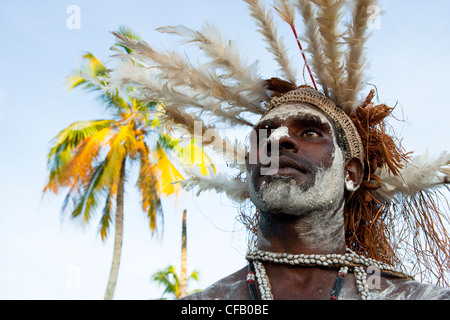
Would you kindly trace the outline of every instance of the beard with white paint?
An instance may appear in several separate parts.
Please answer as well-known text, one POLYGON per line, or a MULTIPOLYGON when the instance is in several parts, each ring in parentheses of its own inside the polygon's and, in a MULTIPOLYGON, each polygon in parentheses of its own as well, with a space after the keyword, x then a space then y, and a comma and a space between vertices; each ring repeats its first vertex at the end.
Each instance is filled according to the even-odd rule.
MULTIPOLYGON (((251 200, 260 211, 265 212, 305 216, 317 211, 321 212, 333 210, 337 209, 341 204, 344 193, 344 159, 341 151, 338 147, 334 152, 332 165, 328 168, 319 168, 315 176, 314 182, 310 185, 299 185, 293 177, 274 175, 269 183, 263 182, 258 191, 255 188, 254 182, 250 178, 248 185, 251 200)), ((247 175, 251 178, 251 172, 247 175)))

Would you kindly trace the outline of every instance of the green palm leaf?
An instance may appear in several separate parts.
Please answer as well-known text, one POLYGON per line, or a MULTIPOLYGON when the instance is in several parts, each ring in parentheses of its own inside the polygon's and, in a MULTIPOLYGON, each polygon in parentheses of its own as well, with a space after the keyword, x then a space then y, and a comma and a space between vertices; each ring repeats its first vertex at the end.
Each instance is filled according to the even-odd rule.
POLYGON ((174 295, 176 297, 178 294, 179 283, 178 276, 177 274, 174 266, 170 265, 165 269, 157 272, 152 276, 152 280, 156 282, 165 288, 163 295, 167 293, 174 295))
POLYGON ((98 206, 101 188, 101 182, 103 173, 104 175, 105 162, 100 162, 95 169, 92 175, 91 179, 89 179, 89 183, 84 186, 82 194, 81 194, 73 211, 72 212, 72 217, 75 218, 82 215, 84 222, 88 222, 93 212, 98 206))
MULTIPOLYGON (((157 227, 157 217, 164 218, 158 188, 158 180, 156 170, 157 166, 151 162, 150 152, 146 144, 144 143, 139 145, 140 165, 140 171, 136 185, 140 191, 141 197, 141 205, 144 212, 146 212, 149 222, 150 229, 153 235, 157 227)), ((163 220, 161 222, 163 225, 163 220)))
POLYGON ((111 218, 113 207, 112 209, 113 203, 112 205, 114 196, 111 191, 112 190, 108 190, 107 195, 105 201, 105 205, 103 210, 101 220, 100 218, 99 230, 101 237, 102 240, 104 241, 107 237, 110 225, 112 218, 111 218))

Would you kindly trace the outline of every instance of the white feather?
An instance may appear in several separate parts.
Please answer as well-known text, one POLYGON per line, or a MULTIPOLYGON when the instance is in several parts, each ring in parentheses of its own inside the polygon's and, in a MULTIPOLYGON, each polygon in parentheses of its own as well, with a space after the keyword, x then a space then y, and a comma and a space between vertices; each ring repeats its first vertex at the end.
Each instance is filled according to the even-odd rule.
POLYGON ((317 80, 320 85, 321 85, 325 95, 329 96, 330 88, 332 84, 332 80, 329 75, 325 67, 326 58, 323 51, 323 40, 319 32, 319 26, 316 19, 316 13, 311 4, 311 0, 297 0, 292 3, 297 7, 298 11, 302 17, 306 30, 304 39, 308 45, 306 50, 312 57, 308 59, 317 80))
MULTIPOLYGON (((248 3, 248 6, 251 12, 251 16, 255 19, 260 32, 264 37, 264 39, 268 45, 268 50, 274 55, 276 60, 280 66, 282 75, 285 79, 294 84, 296 83, 296 71, 292 68, 290 60, 286 54, 286 49, 282 37, 278 37, 278 34, 276 24, 273 20, 272 14, 270 10, 266 11, 263 4, 258 0, 243 0, 248 3)), ((293 22, 294 17, 292 8, 285 3, 285 0, 279 0, 275 2, 277 10, 283 18, 289 23, 293 22)))
POLYGON ((224 77, 235 80, 252 95, 257 95, 260 101, 268 101, 269 99, 264 87, 264 81, 258 74, 257 64, 245 65, 241 56, 240 51, 233 41, 223 41, 222 36, 217 28, 209 24, 205 23, 201 31, 195 31, 183 26, 168 26, 156 29, 161 32, 176 34, 182 36, 187 43, 194 43, 199 46, 211 60, 209 64, 214 67, 219 67, 228 72, 222 76, 224 77))
POLYGON ((202 97, 186 88, 175 89, 167 82, 162 82, 153 74, 147 69, 135 64, 130 59, 126 59, 119 62, 111 79, 112 86, 123 87, 125 84, 137 87, 138 91, 134 92, 133 97, 143 101, 155 101, 162 102, 167 105, 175 106, 179 108, 194 108, 202 114, 206 112, 215 117, 219 118, 222 122, 236 125, 253 126, 253 124, 239 116, 242 110, 238 109, 228 111, 224 109, 220 108, 220 103, 209 96, 202 97))
POLYGON ((295 19, 295 10, 291 3, 287 0, 274 0, 274 7, 280 16, 284 21, 290 25, 294 25, 295 19))
POLYGON ((324 54, 326 58, 325 68, 331 82, 330 87, 330 96, 340 107, 342 102, 343 96, 344 62, 344 52, 341 41, 342 33, 339 29, 339 24, 343 17, 342 9, 345 3, 345 0, 311 0, 318 5, 317 21, 319 26, 319 30, 323 41, 324 54))
POLYGON ((172 87, 180 86, 184 86, 188 87, 198 94, 200 98, 212 97, 216 99, 218 104, 224 103, 227 109, 235 109, 237 115, 242 112, 249 112, 262 115, 264 111, 259 102, 245 92, 246 87, 236 83, 231 85, 223 83, 221 75, 218 75, 215 69, 211 68, 209 64, 202 65, 196 68, 185 58, 173 51, 168 51, 165 53, 159 53, 151 47, 144 41, 137 41, 117 34, 119 40, 118 43, 133 50, 131 54, 126 54, 113 48, 111 49, 119 52, 113 57, 118 58, 132 59, 143 65, 148 65, 157 72, 159 79, 169 82, 172 87))
POLYGON ((202 192, 214 190, 218 193, 225 193, 229 199, 235 202, 240 203, 244 202, 248 197, 247 183, 240 179, 236 179, 228 176, 222 173, 216 174, 212 174, 209 176, 205 176, 201 174, 199 170, 188 170, 189 178, 185 180, 179 182, 184 190, 190 191, 194 189, 194 188, 198 188, 197 192, 197 196, 202 192))
POLYGON ((377 199, 384 201, 391 201, 399 194, 413 197, 421 191, 428 192, 448 182, 448 176, 445 174, 449 172, 450 160, 450 153, 445 151, 437 159, 431 160, 428 150, 424 155, 418 156, 412 159, 408 166, 404 168, 399 176, 395 176, 386 168, 378 169, 376 173, 382 180, 382 187, 374 193, 377 199))
POLYGON ((363 81, 368 80, 364 78, 367 65, 364 55, 364 47, 368 39, 368 20, 370 16, 368 9, 372 5, 376 4, 376 0, 360 0, 355 3, 353 11, 353 18, 352 23, 348 25, 347 31, 348 35, 343 39, 347 42, 346 63, 346 69, 347 75, 345 83, 344 95, 342 101, 342 106, 348 113, 352 113, 358 106, 357 97, 363 86, 363 81))

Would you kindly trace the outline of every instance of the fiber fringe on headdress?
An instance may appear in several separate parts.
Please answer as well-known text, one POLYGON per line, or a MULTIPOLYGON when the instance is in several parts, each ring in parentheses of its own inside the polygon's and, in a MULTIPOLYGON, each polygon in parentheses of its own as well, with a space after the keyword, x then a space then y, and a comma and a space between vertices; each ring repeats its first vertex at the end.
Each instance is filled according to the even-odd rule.
MULTIPOLYGON (((209 135, 202 141, 227 158, 227 162, 237 170, 236 176, 217 174, 208 177, 186 170, 190 178, 180 183, 187 189, 197 188, 198 193, 209 190, 226 193, 233 201, 245 204, 248 197, 244 163, 238 161, 248 151, 243 144, 234 143, 223 137, 217 125, 224 124, 230 127, 253 127, 255 121, 268 111, 267 104, 274 97, 281 97, 298 88, 294 62, 288 59, 284 39, 278 35, 274 12, 290 26, 304 62, 298 64, 308 72, 313 87, 318 90, 349 116, 359 134, 364 152, 364 177, 359 190, 347 196, 345 211, 346 245, 357 252, 378 260, 409 268, 422 279, 442 285, 448 285, 450 253, 450 239, 445 227, 449 227, 448 205, 442 192, 448 191, 450 167, 450 154, 445 152, 437 159, 431 160, 426 156, 414 157, 403 149, 400 142, 386 125, 393 109, 383 104, 374 105, 374 92, 363 94, 366 64, 364 48, 369 35, 368 29, 371 7, 377 4, 377 0, 274 0, 272 9, 267 10, 261 0, 245 0, 269 51, 279 65, 278 76, 265 81, 259 74, 257 63, 247 64, 235 42, 224 39, 219 30, 210 24, 197 31, 181 26, 166 26, 157 31, 179 36, 185 44, 197 46, 203 54, 205 61, 196 65, 175 51, 159 51, 145 42, 131 39, 114 32, 120 45, 132 49, 125 52, 113 48, 118 65, 113 71, 110 81, 114 89, 131 83, 136 89, 134 96, 142 101, 159 101, 164 109, 161 120, 169 130, 183 129, 192 135, 209 135), (300 39, 295 25, 296 14, 300 15, 304 28, 304 34, 300 39), (341 23, 348 16, 349 22, 341 23), (307 45, 303 50, 302 41, 307 45)), ((243 214, 240 219, 255 236, 257 230, 258 212, 254 216, 243 214)))

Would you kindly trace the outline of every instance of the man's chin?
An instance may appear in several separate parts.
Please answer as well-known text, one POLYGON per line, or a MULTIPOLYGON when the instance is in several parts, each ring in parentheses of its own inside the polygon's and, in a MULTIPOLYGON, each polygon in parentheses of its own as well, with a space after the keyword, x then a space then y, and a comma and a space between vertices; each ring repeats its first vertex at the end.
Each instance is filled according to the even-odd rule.
POLYGON ((255 190, 255 185, 251 184, 249 187, 250 197, 255 206, 260 210, 264 212, 276 213, 293 214, 298 215, 299 213, 298 201, 302 196, 307 189, 297 184, 296 180, 292 176, 284 175, 274 175, 270 177, 269 182, 263 181, 258 190, 255 190), (297 201, 292 201, 295 197, 297 201))
POLYGON ((271 190, 269 189, 277 189, 277 192, 280 192, 279 188, 283 188, 284 191, 287 188, 298 188, 305 191, 311 187, 313 181, 308 180, 304 179, 298 179, 295 175, 289 174, 283 174, 285 173, 279 174, 265 176, 261 176, 255 179, 254 185, 252 189, 260 191, 262 187, 267 188, 269 193, 271 190))

